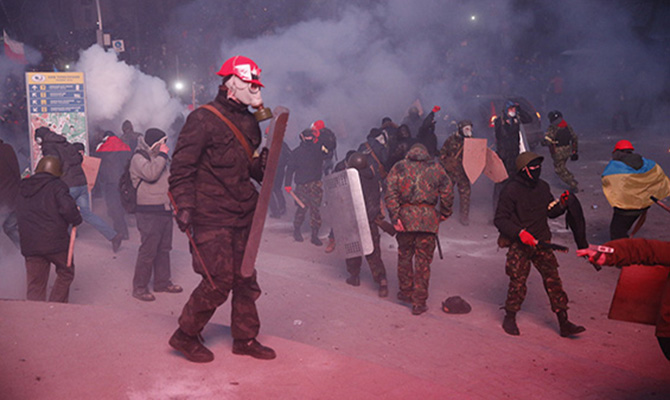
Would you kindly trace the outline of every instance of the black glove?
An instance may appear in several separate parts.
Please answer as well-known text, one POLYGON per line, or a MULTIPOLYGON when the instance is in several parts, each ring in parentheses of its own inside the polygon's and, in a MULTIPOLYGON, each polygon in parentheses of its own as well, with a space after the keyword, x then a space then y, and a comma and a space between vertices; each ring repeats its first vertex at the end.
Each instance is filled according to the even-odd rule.
POLYGON ((578 159, 579 158, 577 153, 573 153, 570 158, 573 161, 577 161, 578 159))
POLYGON ((181 208, 177 213, 176 220, 178 227, 182 232, 186 232, 191 226, 192 222, 192 210, 187 208, 181 208))
POLYGON ((265 146, 261 151, 259 155, 259 160, 261 169, 264 173, 266 167, 269 154, 269 149, 265 146))

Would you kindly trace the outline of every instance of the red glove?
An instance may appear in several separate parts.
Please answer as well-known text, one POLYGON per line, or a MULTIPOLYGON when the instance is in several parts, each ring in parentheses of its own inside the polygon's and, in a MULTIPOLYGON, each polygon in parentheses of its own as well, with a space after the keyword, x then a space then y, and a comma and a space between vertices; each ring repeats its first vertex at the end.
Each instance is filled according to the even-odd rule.
POLYGON ((290 186, 285 186, 285 188, 283 189, 285 189, 287 193, 290 193, 292 189, 292 187, 290 186))
POLYGON ((566 206, 570 196, 570 192, 567 190, 561 194, 560 198, 560 202, 561 206, 565 207, 566 206))
POLYGON ((435 113, 439 112, 441 109, 441 107, 436 105, 436 106, 433 107, 432 111, 435 113))
POLYGON ((524 229, 520 231, 519 236, 521 242, 532 247, 537 246, 535 245, 539 242, 533 237, 533 235, 528 232, 524 229))

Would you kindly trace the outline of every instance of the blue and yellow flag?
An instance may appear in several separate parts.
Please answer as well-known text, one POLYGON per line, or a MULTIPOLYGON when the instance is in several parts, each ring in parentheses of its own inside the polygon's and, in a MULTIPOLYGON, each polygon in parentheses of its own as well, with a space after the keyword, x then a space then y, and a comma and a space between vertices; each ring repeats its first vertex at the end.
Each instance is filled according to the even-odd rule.
POLYGON ((670 196, 670 181, 659 165, 652 160, 643 158, 643 166, 637 170, 620 161, 612 160, 606 167, 602 175, 602 185, 603 191, 607 199, 611 206, 623 209, 642 209, 651 206, 652 202, 650 195, 660 199, 670 196))

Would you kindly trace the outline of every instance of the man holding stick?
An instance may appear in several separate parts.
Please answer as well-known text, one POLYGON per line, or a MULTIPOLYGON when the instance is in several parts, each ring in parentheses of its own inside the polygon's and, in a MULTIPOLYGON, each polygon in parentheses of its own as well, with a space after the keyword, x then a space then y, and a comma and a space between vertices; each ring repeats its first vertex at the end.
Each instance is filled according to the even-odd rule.
POLYGON ((34 175, 23 180, 20 185, 17 206, 17 213, 21 252, 25 259, 26 266, 27 300, 46 301, 47 286, 49 278, 50 264, 55 264, 57 277, 49 297, 49 301, 67 303, 69 299, 69 289, 74 277, 74 264, 68 262, 68 250, 70 242, 69 225, 78 226, 83 220, 74 200, 69 193, 68 186, 59 178, 62 173, 60 160, 54 156, 45 156, 39 161, 34 175))
POLYGON ((260 69, 251 59, 239 55, 226 60, 218 74, 224 78, 217 96, 213 101, 191 113, 179 135, 171 164, 169 182, 179 229, 190 233, 197 249, 192 246, 194 271, 204 277, 192 293, 179 318, 179 326, 168 343, 192 362, 211 362, 215 355, 200 342, 202 331, 218 307, 224 303, 232 290, 231 332, 233 339, 232 353, 240 355, 247 355, 260 359, 272 359, 276 357, 274 350, 260 344, 256 339, 261 325, 255 303, 261 294, 255 271, 247 278, 240 271, 258 198, 258 194, 251 180, 262 181, 268 151, 264 149, 254 158, 253 151, 261 144, 261 132, 258 121, 264 119, 261 94, 260 69), (249 105, 257 109, 256 118, 248 110, 249 105))

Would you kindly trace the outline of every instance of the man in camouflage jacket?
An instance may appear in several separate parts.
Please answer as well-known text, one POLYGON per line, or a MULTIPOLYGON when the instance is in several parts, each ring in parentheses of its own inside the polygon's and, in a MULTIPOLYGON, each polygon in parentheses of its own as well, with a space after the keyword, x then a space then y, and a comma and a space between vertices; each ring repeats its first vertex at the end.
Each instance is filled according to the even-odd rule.
POLYGON ((575 179, 574 175, 567 169, 566 164, 568 159, 575 161, 578 159, 578 137, 570 125, 563 119, 562 114, 558 111, 551 111, 548 115, 550 123, 544 138, 543 145, 549 146, 550 153, 554 163, 554 169, 559 178, 568 185, 571 191, 578 192, 578 183, 575 179))
POLYGON ((460 215, 459 220, 462 225, 469 225, 469 214, 471 190, 470 182, 464 170, 463 163, 463 154, 464 138, 472 136, 472 122, 468 120, 463 120, 458 123, 458 131, 452 134, 444 143, 440 151, 440 162, 448 174, 451 180, 458 188, 460 199, 460 215))
POLYGON ((415 316, 427 311, 428 289, 431 263, 436 245, 436 237, 440 221, 446 220, 452 213, 453 197, 452 184, 447 174, 440 164, 433 160, 425 146, 421 144, 414 144, 403 160, 394 165, 387 177, 387 190, 385 198, 391 220, 397 230, 398 252, 398 275, 399 285, 398 300, 413 304, 412 312, 415 316), (414 257, 414 269, 411 262, 414 257), (439 212, 437 208, 439 201, 439 212))

